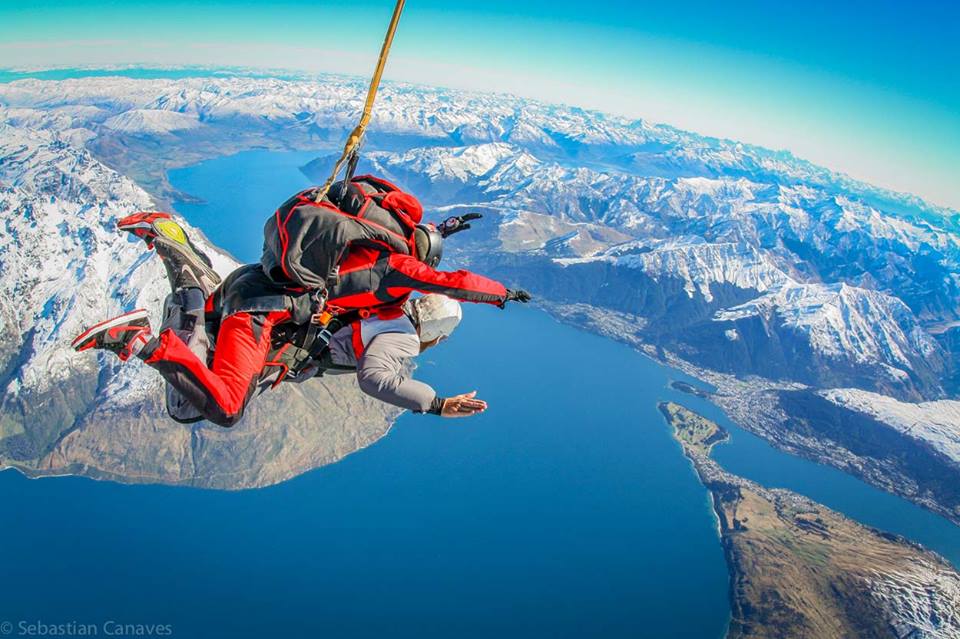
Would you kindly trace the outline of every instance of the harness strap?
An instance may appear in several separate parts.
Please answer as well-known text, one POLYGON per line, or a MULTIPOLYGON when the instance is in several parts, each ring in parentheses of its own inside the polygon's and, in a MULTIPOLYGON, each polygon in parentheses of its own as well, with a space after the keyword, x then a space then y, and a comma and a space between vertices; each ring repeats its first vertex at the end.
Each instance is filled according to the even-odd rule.
POLYGON ((311 324, 311 329, 318 329, 312 337, 309 329, 307 337, 310 341, 301 347, 310 353, 310 360, 314 360, 319 359, 325 350, 329 349, 329 345, 333 335, 341 329, 359 319, 361 315, 360 311, 350 311, 336 316, 329 321, 326 327, 321 328, 311 324))
POLYGON ((321 328, 313 322, 311 322, 308 327, 301 348, 313 354, 313 346, 320 332, 321 328))
POLYGON ((341 155, 335 164, 334 169, 331 175, 315 196, 315 201, 320 202, 327 193, 337 177, 345 162, 353 162, 352 157, 359 147, 372 115, 372 111, 379 86, 395 33, 405 2, 405 0, 397 0, 395 7, 380 53, 377 64, 368 91, 362 114, 359 123, 348 137, 341 155))
POLYGON ((330 358, 329 346, 334 334, 346 326, 359 322, 361 315, 360 311, 348 311, 332 318, 325 327, 310 323, 303 332, 294 325, 286 325, 276 332, 271 355, 265 366, 279 369, 275 378, 266 385, 272 388, 287 380, 303 381, 299 374, 312 366, 324 370, 355 370, 351 368, 334 364, 330 358))

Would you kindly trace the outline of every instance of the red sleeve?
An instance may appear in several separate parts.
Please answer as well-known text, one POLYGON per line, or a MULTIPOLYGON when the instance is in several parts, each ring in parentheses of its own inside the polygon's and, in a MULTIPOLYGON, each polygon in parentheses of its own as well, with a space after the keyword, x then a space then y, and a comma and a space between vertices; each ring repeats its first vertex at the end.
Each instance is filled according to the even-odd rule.
POLYGON ((506 298, 506 288, 497 281, 463 270, 453 272, 437 271, 410 255, 392 254, 389 258, 390 271, 380 282, 390 296, 398 297, 414 290, 426 293, 438 293, 462 301, 502 305, 506 298))

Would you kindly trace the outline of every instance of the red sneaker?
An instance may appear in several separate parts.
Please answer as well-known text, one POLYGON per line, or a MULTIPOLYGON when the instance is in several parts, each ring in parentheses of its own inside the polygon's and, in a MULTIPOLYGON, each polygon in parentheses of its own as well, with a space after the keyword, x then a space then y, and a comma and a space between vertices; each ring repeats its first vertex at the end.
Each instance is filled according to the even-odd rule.
POLYGON ((139 212, 121 219, 117 222, 118 230, 129 232, 144 240, 149 248, 153 248, 154 241, 158 236, 164 235, 169 223, 172 236, 178 234, 185 239, 185 235, 179 225, 174 222, 170 214, 162 212, 139 212))
POLYGON ((151 333, 147 310, 139 309, 102 322, 88 329, 72 341, 71 345, 78 353, 92 348, 108 350, 117 354, 122 361, 126 361, 130 356, 137 353, 150 341, 151 333))

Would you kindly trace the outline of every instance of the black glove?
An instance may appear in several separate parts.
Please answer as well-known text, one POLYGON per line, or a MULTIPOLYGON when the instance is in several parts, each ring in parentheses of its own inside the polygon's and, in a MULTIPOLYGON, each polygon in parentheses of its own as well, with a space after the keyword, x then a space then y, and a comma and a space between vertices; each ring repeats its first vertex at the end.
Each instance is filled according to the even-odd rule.
POLYGON ((482 218, 482 214, 476 213, 471 213, 461 216, 453 216, 448 218, 436 227, 443 239, 455 233, 471 228, 469 221, 482 218))
POLYGON ((501 308, 505 307, 507 301, 516 301, 522 303, 528 303, 532 298, 530 293, 522 289, 510 290, 512 289, 507 289, 507 293, 501 308))

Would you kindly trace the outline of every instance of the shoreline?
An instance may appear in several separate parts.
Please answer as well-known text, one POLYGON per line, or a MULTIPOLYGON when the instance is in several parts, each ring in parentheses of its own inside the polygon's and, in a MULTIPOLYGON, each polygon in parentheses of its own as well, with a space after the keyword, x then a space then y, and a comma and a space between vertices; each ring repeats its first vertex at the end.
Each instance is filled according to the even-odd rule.
POLYGON ((558 304, 547 302, 539 305, 557 320, 589 333, 611 339, 629 347, 653 361, 698 381, 698 385, 682 380, 673 380, 671 387, 675 390, 706 400, 723 412, 727 419, 744 430, 759 437, 780 451, 845 473, 873 487, 905 500, 945 519, 960 529, 960 508, 956 511, 925 496, 903 489, 916 483, 907 475, 896 475, 869 458, 857 457, 842 445, 830 441, 797 434, 784 429, 784 422, 791 417, 781 411, 770 396, 775 393, 794 391, 812 391, 811 387, 798 383, 773 381, 758 377, 746 380, 698 367, 670 352, 632 336, 629 319, 621 314, 583 305, 558 304), (691 392, 673 384, 691 386, 691 392), (575 310, 582 310, 589 309, 586 313, 574 314, 575 310))
POLYGON ((720 538, 730 578, 731 620, 727 637, 733 639, 776 636, 881 636, 896 627, 898 636, 950 637, 960 630, 957 593, 960 575, 943 557, 905 538, 865 526, 814 501, 784 489, 768 489, 724 470, 710 457, 713 447, 728 440, 729 435, 721 426, 674 402, 658 402, 658 408, 710 497, 720 528, 720 538), (903 586, 909 570, 911 586, 903 586), (925 613, 917 614, 917 608, 925 605, 925 613))

